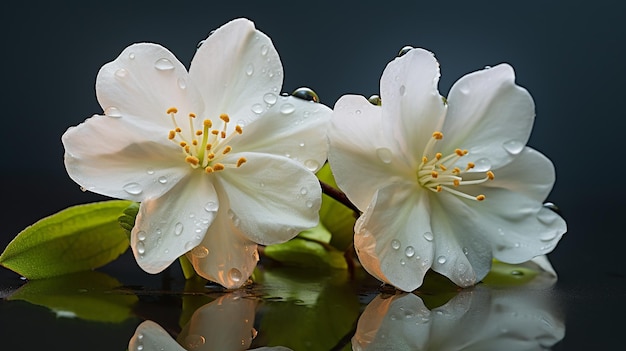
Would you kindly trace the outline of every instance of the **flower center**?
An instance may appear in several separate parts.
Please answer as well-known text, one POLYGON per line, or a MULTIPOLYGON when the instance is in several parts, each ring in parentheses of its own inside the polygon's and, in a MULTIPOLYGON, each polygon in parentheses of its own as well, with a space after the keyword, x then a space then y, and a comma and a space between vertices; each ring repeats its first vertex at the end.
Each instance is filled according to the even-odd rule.
POLYGON ((487 171, 484 177, 476 179, 475 174, 467 172, 476 166, 469 161, 464 169, 454 166, 458 160, 468 154, 468 150, 456 149, 453 153, 444 156, 443 154, 438 152, 433 154, 434 145, 443 138, 443 133, 436 131, 426 145, 421 162, 417 169, 417 178, 418 182, 421 186, 434 192, 446 191, 458 196, 471 200, 482 201, 486 198, 484 194, 474 195, 470 195, 458 189, 460 187, 464 185, 470 185, 483 183, 494 179, 496 175, 491 171, 487 171), (429 159, 432 154, 434 156, 429 159))
POLYGON ((180 146, 185 156, 185 161, 193 168, 203 169, 207 173, 211 173, 224 170, 226 168, 235 168, 240 167, 247 161, 245 157, 240 157, 236 162, 231 164, 222 162, 226 155, 232 151, 232 147, 228 143, 236 136, 242 134, 243 131, 240 125, 236 125, 234 131, 229 134, 227 130, 230 119, 227 114, 222 114, 218 117, 223 121, 222 129, 212 129, 214 123, 209 119, 203 120, 203 130, 194 128, 194 120, 196 116, 193 112, 188 115, 189 125, 189 135, 185 136, 182 129, 178 124, 176 120, 177 108, 171 107, 166 112, 170 117, 175 129, 169 131, 168 138, 180 146))

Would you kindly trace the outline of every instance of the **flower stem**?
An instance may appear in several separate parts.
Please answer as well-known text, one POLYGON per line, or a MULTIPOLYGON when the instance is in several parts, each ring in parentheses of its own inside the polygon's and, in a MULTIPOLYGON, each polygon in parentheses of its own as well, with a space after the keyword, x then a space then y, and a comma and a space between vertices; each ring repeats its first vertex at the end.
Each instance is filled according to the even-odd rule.
POLYGON ((349 208, 354 211, 358 216, 361 212, 347 197, 345 193, 340 190, 333 187, 327 184, 320 180, 319 182, 321 186, 323 193, 327 195, 349 208))

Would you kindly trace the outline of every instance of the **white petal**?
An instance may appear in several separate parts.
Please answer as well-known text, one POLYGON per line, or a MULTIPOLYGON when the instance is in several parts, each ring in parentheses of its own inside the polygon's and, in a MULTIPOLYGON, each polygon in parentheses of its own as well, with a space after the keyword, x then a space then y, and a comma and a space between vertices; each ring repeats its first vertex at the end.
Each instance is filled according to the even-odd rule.
MULTIPOLYGON (((225 287, 231 289, 237 288, 243 285, 251 275, 258 261, 257 245, 244 237, 243 233, 235 226, 236 219, 232 217, 232 213, 228 208, 228 201, 224 200, 220 205, 218 214, 198 247, 191 250, 187 255, 199 275, 211 281, 216 282, 225 287)), ((221 193, 222 198, 225 198, 225 194, 221 193)))
POLYGON ((198 171, 182 180, 166 194, 158 198, 147 199, 141 203, 134 227, 131 234, 131 248, 140 267, 148 273, 159 273, 179 257, 199 244, 216 216, 219 205, 217 194, 208 176, 198 171))
POLYGON ((280 156, 286 156, 301 163, 314 173, 326 162, 328 150, 327 129, 330 121, 331 109, 321 104, 293 97, 286 97, 282 96, 278 98, 277 103, 258 119, 247 125, 243 126, 243 134, 232 141, 233 149, 272 154, 280 156))
POLYGON ((383 114, 383 128, 392 128, 394 137, 404 154, 413 155, 416 160, 421 160, 421 152, 434 131, 438 130, 443 122, 446 109, 437 87, 440 75, 439 70, 439 65, 432 53, 425 50, 416 48, 411 50, 388 64, 383 73, 380 84, 383 114))
POLYGON ((62 141, 65 148, 65 165, 69 176, 86 190, 112 197, 140 201, 147 198, 160 196, 166 192, 192 169, 184 162, 179 146, 167 140, 166 135, 159 135, 160 130, 146 126, 145 130, 151 132, 157 138, 149 139, 142 138, 148 133, 140 134, 135 133, 139 126, 129 123, 127 119, 102 116, 94 116, 78 126, 69 128, 62 136, 62 141))
POLYGON ((199 308, 194 312, 190 320, 178 336, 178 340, 189 350, 247 350, 253 340, 253 332, 257 303, 255 299, 247 298, 231 293, 220 297, 214 301, 199 308))
POLYGON ((318 224, 319 217, 318 212, 321 205, 321 189, 319 181, 315 175, 301 165, 290 159, 273 155, 252 153, 242 153, 231 156, 236 157, 244 156, 248 160, 240 168, 228 169, 221 173, 219 179, 229 200, 233 220, 246 237, 256 243, 266 245, 287 241, 303 230, 311 228, 318 224))
POLYGON ((201 96, 190 80, 186 69, 171 52, 159 45, 148 43, 130 45, 113 61, 103 66, 99 71, 96 82, 96 91, 99 102, 107 115, 116 116, 125 119, 132 119, 132 123, 138 126, 137 133, 148 133, 149 129, 142 127, 154 124, 163 128, 162 136, 166 138, 168 132, 173 126, 166 112, 170 107, 177 107, 180 116, 187 118, 189 113, 202 114, 204 107, 201 96))
POLYGON ((159 325, 151 320, 146 320, 140 324, 129 342, 128 350, 159 351, 157 350, 180 351, 185 351, 186 349, 180 346, 180 344, 174 340, 172 336, 159 325))
POLYGON ((199 88, 202 94, 207 107, 207 116, 218 116, 222 113, 227 113, 235 121, 242 121, 245 125, 257 118, 259 113, 263 113, 280 92, 282 86, 283 72, 282 63, 269 37, 256 29, 251 21, 239 18, 227 23, 219 28, 206 39, 193 58, 190 70, 190 75, 199 88))
POLYGON ((465 165, 470 160, 480 165, 477 170, 483 171, 492 168, 497 168, 511 161, 514 156, 522 151, 530 135, 535 115, 535 108, 533 100, 529 93, 523 88, 515 84, 514 70, 508 64, 502 64, 491 68, 469 74, 458 80, 451 89, 448 100, 448 111, 443 128, 444 138, 442 142, 445 147, 445 153, 453 152, 455 148, 467 149, 470 153, 461 159, 465 165))
POLYGON ((410 165, 396 145, 391 141, 392 137, 383 135, 382 109, 369 103, 363 96, 345 95, 339 99, 335 105, 328 134, 330 146, 328 159, 334 176, 338 186, 358 208, 364 211, 370 203, 377 189, 398 177, 403 175, 409 178, 413 177, 410 165))
POLYGON ((379 190, 368 208, 358 220, 355 229, 354 245, 361 263, 369 273, 381 280, 407 292, 413 291, 421 285, 426 272, 431 266, 433 259, 433 244, 430 240, 432 231, 429 211, 430 207, 426 191, 401 183, 394 183, 379 190))

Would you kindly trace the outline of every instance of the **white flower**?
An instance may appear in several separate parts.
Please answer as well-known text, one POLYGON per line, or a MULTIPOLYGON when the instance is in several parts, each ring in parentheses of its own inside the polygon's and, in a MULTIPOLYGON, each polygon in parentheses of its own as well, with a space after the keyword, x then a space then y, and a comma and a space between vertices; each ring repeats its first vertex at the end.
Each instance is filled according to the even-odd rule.
POLYGON ((326 127, 331 111, 321 104, 290 96, 280 96, 283 75, 282 64, 271 40, 246 19, 236 19, 226 24, 210 35, 196 53, 188 72, 172 53, 157 44, 143 43, 129 46, 113 61, 103 66, 97 76, 96 93, 104 112, 67 131, 62 139, 66 151, 65 164, 70 177, 85 189, 99 194, 142 202, 131 236, 131 246, 138 264, 148 273, 159 273, 185 252, 201 276, 230 288, 242 286, 258 262, 257 244, 273 244, 289 240, 300 231, 317 225, 322 190, 314 173, 325 161, 327 150, 326 127))
POLYGON ((364 97, 347 95, 336 102, 329 134, 330 142, 329 161, 338 185, 363 213, 355 225, 355 247, 364 268, 375 277, 405 291, 412 291, 421 285, 428 268, 441 273, 463 288, 481 281, 488 272, 493 258, 508 263, 520 263, 552 251, 566 229, 565 220, 542 205, 555 182, 555 170, 549 159, 525 145, 529 137, 534 119, 534 103, 528 92, 515 84, 513 68, 505 64, 466 75, 453 85, 446 103, 438 91, 439 68, 433 54, 421 49, 414 49, 388 64, 381 78, 381 106, 371 104, 364 97))

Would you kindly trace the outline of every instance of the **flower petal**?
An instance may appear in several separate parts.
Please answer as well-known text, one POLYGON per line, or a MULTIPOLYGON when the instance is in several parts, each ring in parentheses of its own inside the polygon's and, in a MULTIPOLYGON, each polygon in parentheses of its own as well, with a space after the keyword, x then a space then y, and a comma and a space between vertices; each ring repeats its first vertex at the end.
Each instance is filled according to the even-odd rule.
POLYGON ((251 275, 258 261, 257 245, 246 238, 243 234, 235 225, 231 216, 232 212, 228 208, 228 202, 224 201, 220 205, 217 216, 199 245, 188 253, 187 257, 192 263, 197 273, 204 278, 217 283, 227 288, 232 289, 242 286, 251 275))
POLYGON ((354 245, 361 263, 368 272, 377 278, 402 290, 409 292, 414 290, 421 285, 426 272, 431 266, 433 258, 433 246, 431 233, 430 208, 429 200, 425 192, 405 183, 393 183, 377 191, 369 207, 357 221, 355 228, 354 245))
POLYGON ((262 113, 275 102, 282 86, 283 72, 282 64, 270 38, 261 32, 255 29, 253 22, 246 19, 240 18, 227 23, 219 28, 206 39, 195 54, 190 67, 190 75, 199 88, 207 107, 207 116, 218 116, 223 113, 229 114, 232 119, 242 124, 248 124, 262 113))
POLYGON ((467 149, 470 153, 461 160, 465 163, 469 161, 476 163, 476 171, 485 171, 491 168, 497 168, 509 162, 522 151, 529 138, 534 120, 535 110, 533 99, 525 89, 515 84, 515 77, 513 69, 508 64, 501 64, 494 67, 469 74, 458 80, 451 89, 448 100, 448 111, 442 131, 445 136, 442 142, 447 153, 453 152, 455 148, 467 149))
POLYGON ((358 208, 364 211, 371 202, 376 190, 404 173, 408 177, 413 177, 408 161, 402 158, 402 153, 389 137, 385 137, 381 128, 383 124, 381 107, 370 104, 363 96, 344 95, 335 104, 328 134, 330 145, 328 160, 338 186, 358 208))
POLYGON ((164 128, 160 135, 166 140, 168 131, 173 128, 170 118, 165 112, 171 107, 176 107, 181 115, 186 117, 190 113, 201 114, 204 110, 203 100, 198 91, 190 80, 186 69, 170 51, 160 45, 149 43, 142 43, 129 46, 113 61, 104 65, 98 73, 96 81, 96 90, 98 101, 104 110, 104 114, 125 119, 132 119, 132 123, 138 126, 136 133, 143 133, 148 138, 151 131, 148 125, 156 125, 164 128))
MULTIPOLYGON (((166 192, 191 170, 188 165, 184 163, 178 147, 163 136, 163 143, 158 138, 146 139, 136 133, 139 126, 129 123, 129 119, 94 116, 78 126, 69 128, 62 136, 62 141, 65 148, 65 165, 69 176, 86 190, 112 197, 140 201, 144 199, 158 197, 166 192)), ((145 125, 145 130, 151 132, 153 136, 160 131, 145 125)))
POLYGON ((197 246, 205 236, 207 230, 217 215, 217 211, 220 206, 216 191, 208 176, 199 171, 184 178, 166 194, 158 198, 150 198, 143 201, 140 206, 135 225, 131 233, 130 243, 135 257, 140 267, 148 273, 158 273, 167 267, 180 256, 197 246))
POLYGON ((229 200, 232 219, 235 224, 249 240, 259 244, 266 245, 284 242, 291 239, 301 231, 316 226, 319 220, 318 212, 321 205, 321 189, 319 181, 315 175, 301 165, 290 159, 273 155, 256 153, 239 153, 231 157, 244 157, 248 160, 239 168, 229 169, 220 174, 220 182, 229 200))
POLYGON ((160 350, 181 351, 185 351, 186 349, 173 339, 171 335, 158 324, 150 320, 144 320, 137 328, 129 343, 128 350, 136 350, 153 351, 160 350))
POLYGON ((421 151, 431 137, 433 132, 439 129, 443 121, 446 111, 446 107, 438 91, 438 84, 440 75, 438 63, 432 53, 423 49, 416 48, 397 58, 388 64, 383 73, 380 84, 383 114, 383 123, 382 128, 392 128, 393 137, 398 143, 404 154, 414 156, 417 162, 421 161, 422 154, 414 155, 416 150, 421 151))
POLYGON ((247 125, 243 126, 243 132, 241 136, 233 140, 233 149, 272 154, 280 156, 286 156, 306 166, 310 171, 315 172, 326 162, 328 150, 327 130, 332 110, 324 105, 291 96, 287 97, 281 96, 276 101, 277 103, 258 119, 247 125))

